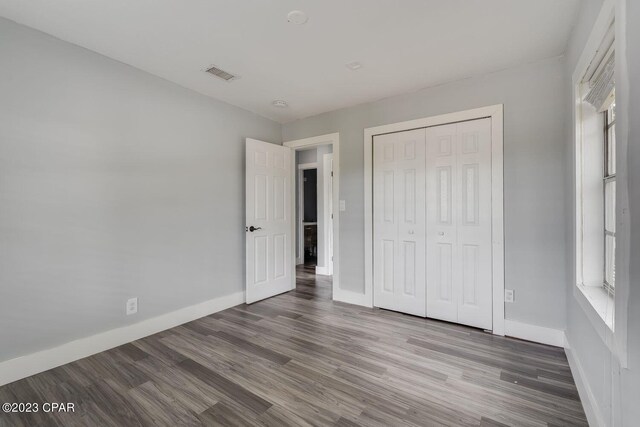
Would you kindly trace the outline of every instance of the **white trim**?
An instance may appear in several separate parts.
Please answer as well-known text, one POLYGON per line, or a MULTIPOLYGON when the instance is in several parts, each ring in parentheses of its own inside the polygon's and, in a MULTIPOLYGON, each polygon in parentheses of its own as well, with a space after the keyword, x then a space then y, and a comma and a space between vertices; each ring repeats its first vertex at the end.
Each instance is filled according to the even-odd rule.
POLYGON ((574 71, 572 78, 574 84, 581 80, 588 68, 592 59, 608 31, 611 24, 615 16, 615 4, 614 0, 604 0, 598 18, 594 24, 593 28, 574 71))
POLYGON ((56 347, 5 361, 0 364, 0 386, 16 381, 21 379, 74 361, 142 338, 226 309, 244 303, 245 299, 244 292, 238 292, 233 294, 220 297, 171 312, 136 323, 75 340, 56 347))
POLYGON ((333 153, 328 153, 322 155, 323 185, 322 203, 323 215, 323 237, 324 263, 319 269, 325 273, 319 273, 316 267, 316 274, 332 275, 333 269, 332 251, 333 247, 327 243, 332 241, 333 237, 332 220, 331 216, 333 211, 332 186, 332 176, 333 172, 332 167, 333 153))
POLYGON ((315 274, 318 275, 324 275, 331 276, 332 273, 331 272, 329 268, 330 267, 322 266, 316 266, 315 270, 315 274))
MULTIPOLYGON (((613 308, 616 314, 611 314, 615 320, 607 317, 607 313, 603 316, 603 299, 590 286, 589 280, 583 275, 583 265, 588 264, 583 255, 585 243, 583 221, 583 184, 584 172, 583 163, 583 130, 582 103, 580 88, 580 83, 614 20, 616 27, 616 49, 624 52, 625 41, 624 36, 624 20, 615 20, 616 5, 614 0, 605 0, 572 75, 572 88, 574 107, 572 116, 574 128, 575 202, 575 267, 575 281, 572 294, 579 306, 609 350, 623 369, 627 367, 628 359, 628 303, 627 299, 629 282, 625 280, 618 280, 616 284, 616 294, 613 308)), ((617 251, 616 262, 624 267, 629 258, 624 258, 623 248, 629 249, 625 233, 619 231, 616 245, 617 251)), ((618 172, 618 192, 623 195, 624 165, 620 165, 618 172)), ((622 152, 626 143, 623 131, 617 132, 618 144, 618 152, 622 152)), ((616 61, 624 61, 624 55, 617 55, 616 61)), ((623 202, 618 208, 624 213, 624 209, 627 205, 623 202)), ((617 268, 622 278, 625 268, 617 268)), ((625 231, 623 225, 618 222, 619 230, 625 231)), ((620 114, 624 114, 625 109, 621 108, 620 114)), ((618 11, 623 17, 625 11, 618 11)), ((618 65, 615 72, 618 73, 620 67, 618 65)), ((622 196, 616 200, 621 201, 622 196)), ((615 220, 619 221, 620 215, 615 220)))
POLYGON ((600 12, 575 68, 572 77, 572 90, 574 106, 573 115, 575 154, 574 152, 575 172, 575 270, 577 283, 584 283, 583 274, 583 245, 584 239, 583 216, 583 193, 582 189, 583 173, 583 139, 582 94, 580 88, 580 84, 603 40, 609 30, 615 14, 614 0, 605 0, 600 12))
POLYGON ((511 320, 505 320, 505 335, 508 336, 525 340, 558 347, 564 347, 565 341, 564 330, 555 329, 511 320))
POLYGON ((615 15, 614 0, 605 0, 593 28, 572 75, 572 90, 574 106, 573 112, 574 138, 575 151, 574 155, 575 179, 575 263, 576 283, 583 284, 583 243, 584 239, 583 220, 583 190, 582 186, 583 176, 583 138, 582 97, 580 87, 580 82, 587 71, 603 39, 608 32, 615 15))
POLYGON ((585 286, 580 284, 573 287, 573 296, 598 335, 610 351, 615 352, 614 339, 614 333, 612 328, 613 320, 613 313, 608 313, 608 309, 613 309, 615 303, 602 286, 597 287, 585 286))
MULTIPOLYGON (((298 164, 297 169, 296 187, 298 190, 298 195, 297 199, 298 203, 297 233, 294 233, 298 252, 298 257, 296 257, 296 265, 304 264, 304 224, 305 226, 304 217, 304 187, 302 184, 303 180, 303 171, 310 169, 318 169, 318 162, 313 162, 311 163, 304 163, 298 164)), ((295 154, 294 156, 294 160, 295 162, 295 154)))
MULTIPOLYGON (((338 210, 340 191, 339 193, 340 171, 340 140, 339 133, 334 133, 291 141, 284 142, 283 146, 288 147, 295 151, 313 147, 331 144, 334 158, 333 165, 334 174, 333 185, 333 213, 334 217, 333 226, 333 254, 334 258, 333 267, 332 294, 335 300, 340 291, 340 264, 339 241, 339 208, 338 210)), ((292 264, 292 273, 295 278, 295 265, 292 264)), ((295 207, 292 207, 291 215, 295 215, 295 207)), ((292 190, 292 196, 295 196, 295 187, 292 190)), ((295 244, 295 232, 294 235, 292 244, 295 244)), ((295 167, 295 156, 292 156, 293 160, 295 167)))
POLYGON ((315 169, 319 168, 318 167, 318 163, 317 162, 313 162, 311 163, 304 163, 298 164, 298 170, 315 169))
POLYGON ((489 117, 492 119, 492 227, 493 261, 493 335, 504 335, 504 243, 503 192, 503 104, 474 109, 392 124, 364 129, 364 184, 365 272, 365 296, 366 306, 373 306, 373 246, 372 242, 373 220, 373 199, 372 195, 373 187, 373 136, 381 134, 397 132, 489 117))
POLYGON ((565 336, 565 352, 578 393, 589 425, 593 427, 605 426, 604 419, 600 411, 594 394, 586 380, 586 376, 579 360, 571 348, 570 343, 567 336, 565 336))

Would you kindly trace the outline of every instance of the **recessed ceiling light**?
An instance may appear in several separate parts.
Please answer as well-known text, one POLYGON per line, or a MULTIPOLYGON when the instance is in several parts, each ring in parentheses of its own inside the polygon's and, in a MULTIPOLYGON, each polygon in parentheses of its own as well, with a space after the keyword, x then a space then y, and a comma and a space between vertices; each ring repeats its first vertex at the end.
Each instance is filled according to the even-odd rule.
POLYGON ((353 62, 346 64, 346 67, 353 71, 357 70, 363 67, 361 63, 356 61, 354 62, 353 62))
POLYGON ((288 103, 286 101, 282 100, 275 100, 273 101, 272 102, 272 106, 279 108, 284 108, 288 107, 288 103))
POLYGON ((308 21, 308 17, 305 12, 298 10, 294 10, 290 12, 289 12, 287 16, 288 22, 298 25, 300 25, 304 24, 308 21))

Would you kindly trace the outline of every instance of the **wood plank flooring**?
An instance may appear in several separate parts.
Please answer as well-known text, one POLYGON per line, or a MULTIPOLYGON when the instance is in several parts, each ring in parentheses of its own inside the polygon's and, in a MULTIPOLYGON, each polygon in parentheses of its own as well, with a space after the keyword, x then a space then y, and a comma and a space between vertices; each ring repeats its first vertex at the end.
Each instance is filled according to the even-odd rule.
POLYGON ((211 425, 308 426, 313 425, 348 426, 537 426, 588 425, 563 349, 495 336, 470 328, 377 309, 369 309, 331 301, 331 278, 315 277, 311 268, 299 267, 297 290, 251 305, 242 305, 5 386, 0 388, 0 402, 74 402, 75 413, 0 414, 0 426, 186 426, 211 425))

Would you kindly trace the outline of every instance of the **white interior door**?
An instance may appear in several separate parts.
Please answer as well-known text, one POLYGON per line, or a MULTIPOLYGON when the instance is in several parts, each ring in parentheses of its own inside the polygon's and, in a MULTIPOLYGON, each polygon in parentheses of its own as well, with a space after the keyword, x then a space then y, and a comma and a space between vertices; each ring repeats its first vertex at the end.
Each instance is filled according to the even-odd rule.
POLYGON ((457 169, 457 123, 427 128, 426 166, 427 184, 427 242, 426 246, 427 292, 426 310, 429 317, 454 322, 458 321, 458 291, 459 273, 455 261, 458 256, 457 233, 457 219, 458 201, 455 195, 459 187, 457 169))
POLYGON ((486 329, 492 329, 492 317, 491 166, 491 119, 482 119, 434 127, 427 129, 427 254, 427 316, 486 329))
POLYGON ((493 328, 492 315, 492 214, 491 191, 492 186, 491 159, 491 118, 458 123, 459 152, 457 164, 460 183, 458 221, 458 259, 460 274, 459 280, 460 294, 458 309, 458 322, 464 324, 490 330, 493 328))
POLYGON ((292 173, 291 151, 289 148, 252 139, 246 139, 246 299, 249 304, 293 289, 295 285, 291 264, 293 257, 291 248, 293 220, 291 216, 291 186, 290 177, 292 173))
POLYGON ((374 137, 374 183, 374 228, 373 232, 374 260, 374 306, 421 316, 425 316, 425 187, 425 129, 409 131, 378 136, 374 137))

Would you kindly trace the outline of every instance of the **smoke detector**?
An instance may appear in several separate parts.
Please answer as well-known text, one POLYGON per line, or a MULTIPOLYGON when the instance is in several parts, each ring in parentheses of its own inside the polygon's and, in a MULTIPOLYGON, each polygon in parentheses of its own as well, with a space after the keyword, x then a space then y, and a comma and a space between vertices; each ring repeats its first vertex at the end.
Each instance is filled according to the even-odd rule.
POLYGON ((357 70, 363 67, 361 63, 356 61, 346 64, 346 66, 347 68, 353 71, 357 70))
POLYGON ((275 100, 273 101, 272 102, 272 106, 279 108, 286 108, 288 107, 288 103, 286 101, 282 100, 275 100))
POLYGON ((308 21, 308 17, 305 12, 298 10, 292 10, 294 11, 289 12, 287 16, 288 22, 298 25, 302 25, 304 24, 308 21))
POLYGON ((204 71, 219 78, 225 81, 229 82, 233 80, 238 79, 239 77, 221 69, 215 66, 212 66, 208 68, 204 71))

